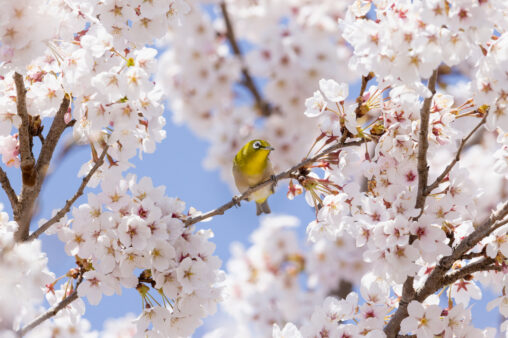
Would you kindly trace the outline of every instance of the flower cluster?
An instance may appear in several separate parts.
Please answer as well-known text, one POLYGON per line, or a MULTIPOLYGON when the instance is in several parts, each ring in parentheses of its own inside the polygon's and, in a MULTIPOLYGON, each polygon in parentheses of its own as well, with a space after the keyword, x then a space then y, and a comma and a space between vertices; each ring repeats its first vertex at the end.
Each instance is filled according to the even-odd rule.
MULTIPOLYGON (((362 281, 361 294, 367 302, 360 305, 358 293, 351 293, 344 299, 340 300, 330 297, 326 298, 321 306, 316 307, 309 322, 303 325, 299 329, 292 323, 287 323, 282 329, 274 323, 273 332, 273 338, 290 337, 356 337, 363 336, 373 338, 387 337, 382 330, 384 323, 383 317, 388 313, 389 305, 383 301, 383 297, 389 297, 389 288, 387 284, 373 279, 371 275, 367 275, 362 281), (347 323, 353 319, 355 324, 347 323)), ((420 337, 432 337, 438 335, 446 337, 482 337, 491 338, 495 337, 496 330, 492 328, 480 329, 471 326, 471 311, 462 304, 457 305, 449 309, 442 309, 436 303, 437 297, 425 304, 413 300, 408 306, 409 316, 401 322, 401 334, 413 333, 420 337)))
MULTIPOLYGON (((331 243, 350 235, 356 242, 356 247, 364 248, 363 260, 372 263, 372 272, 362 278, 362 295, 366 303, 360 306, 356 297, 340 301, 327 299, 324 306, 315 312, 298 331, 295 325, 289 324, 282 329, 278 326, 274 327, 273 336, 288 334, 307 336, 363 335, 374 337, 384 337, 383 330, 389 319, 393 308, 397 308, 404 282, 414 279, 414 287, 424 286, 441 258, 452 255, 462 240, 476 230, 472 223, 485 219, 482 202, 478 202, 481 191, 475 185, 468 168, 454 162, 445 175, 438 178, 448 164, 445 159, 453 159, 463 146, 460 141, 465 128, 458 120, 475 118, 481 125, 489 111, 488 105, 478 106, 472 99, 458 106, 451 95, 436 93, 425 105, 420 98, 423 93, 413 86, 398 86, 391 89, 388 97, 371 106, 368 99, 381 91, 374 86, 351 107, 345 106, 347 87, 332 80, 320 80, 320 90, 307 100, 306 116, 320 118, 320 124, 329 127, 316 141, 316 149, 322 149, 342 135, 375 143, 363 151, 349 147, 321 159, 313 167, 323 169, 324 177, 308 172, 298 179, 305 189, 309 205, 316 208, 316 220, 310 223, 307 229, 308 239, 315 242, 319 240, 331 243), (429 153, 442 153, 430 162, 435 165, 430 168, 425 204, 418 206, 419 175, 423 172, 419 165, 421 114, 428 114, 428 133, 426 141, 429 153), (331 310, 357 308, 347 314, 331 310), (341 324, 342 320, 354 319, 356 324, 341 324), (363 188, 356 182, 366 180, 363 188), (390 297, 390 288, 395 295, 390 297)), ((504 274, 499 274, 507 249, 505 244, 507 227, 501 223, 493 225, 493 230, 467 255, 460 257, 453 267, 450 283, 436 288, 446 290, 449 300, 446 307, 441 307, 437 298, 429 297, 422 303, 413 300, 408 307, 409 316, 401 322, 401 332, 426 336, 439 334, 456 335, 473 332, 474 336, 493 336, 493 329, 483 331, 471 327, 468 306, 471 300, 483 297, 479 284, 503 286, 504 274), (464 266, 480 266, 493 264, 480 273, 461 273, 464 266)), ((491 308, 503 302, 501 298, 492 302, 491 308)), ((495 193, 487 198, 498 198, 495 193)))
POLYGON ((296 233, 291 229, 298 225, 298 219, 291 216, 267 216, 262 219, 260 228, 252 234, 251 239, 253 245, 246 250, 241 244, 233 244, 232 249, 232 258, 227 262, 228 273, 227 288, 229 296, 222 307, 235 319, 236 326, 235 330, 243 329, 255 336, 271 334, 272 323, 281 323, 294 320, 308 316, 313 308, 315 297, 314 292, 303 292, 299 282, 299 278, 306 264, 305 254, 298 244, 296 233))
POLYGON ((75 337, 76 338, 95 338, 99 337, 108 338, 116 338, 120 337, 127 338, 135 337, 137 332, 134 322, 135 317, 131 312, 123 317, 119 318, 113 318, 107 319, 104 323, 102 331, 93 330, 89 321, 80 317, 73 317, 59 316, 59 315, 51 320, 43 323, 27 334, 26 337, 33 338, 42 337, 65 338, 75 337))
POLYGON ((481 55, 478 45, 486 46, 495 30, 504 24, 507 7, 504 1, 443 1, 435 0, 413 1, 372 1, 375 5, 375 19, 368 14, 370 7, 369 1, 358 0, 350 7, 345 19, 341 21, 344 38, 354 47, 354 55, 350 61, 350 66, 362 74, 375 73, 379 80, 393 86, 402 85, 414 87, 421 94, 428 95, 428 92, 421 83, 420 78, 429 78, 433 72, 442 62, 451 67, 467 59, 476 62, 481 55))
POLYGON ((90 304, 95 305, 99 303, 103 295, 119 294, 122 288, 137 288, 143 299, 144 311, 137 320, 137 330, 142 333, 150 327, 163 336, 189 336, 201 323, 202 318, 215 312, 216 303, 221 300, 221 288, 219 284, 223 278, 222 273, 219 269, 221 262, 213 253, 216 246, 208 241, 213 235, 211 231, 196 231, 191 227, 185 227, 183 221, 185 204, 179 199, 164 197, 164 187, 153 187, 150 178, 143 178, 138 182, 135 176, 131 176, 117 181, 110 177, 102 182, 102 192, 97 195, 89 194, 87 203, 73 209, 71 219, 64 218, 51 229, 65 244, 66 254, 89 260, 93 268, 83 274, 84 279, 78 288, 78 296, 87 297, 90 304), (155 304, 151 301, 150 286, 162 296, 163 302, 155 304), (144 271, 140 276, 138 268, 144 271))
POLYGON ((37 307, 42 301, 44 297, 44 285, 51 282, 54 278, 53 274, 48 271, 47 266, 47 257, 41 250, 41 242, 37 240, 24 243, 16 243, 14 239, 14 234, 17 228, 17 224, 10 220, 6 212, 0 211, 0 272, 0 282, 2 286, 0 293, 0 336, 14 336, 14 331, 20 328, 20 326, 33 318, 37 313, 37 307))
POLYGON ((247 250, 240 244, 232 245, 232 257, 228 262, 228 279, 227 288, 229 296, 225 299, 224 308, 235 320, 235 331, 250 332, 252 336, 267 335, 271 332, 273 323, 297 322, 311 314, 312 310, 326 294, 338 291, 341 279, 356 283, 365 267, 358 252, 354 250, 354 242, 339 238, 333 245, 326 241, 320 241, 307 248, 297 245, 296 228, 298 221, 294 216, 279 216, 267 216, 261 220, 261 227, 250 236, 252 244, 247 250), (302 277, 307 279, 307 289, 302 284, 302 277))
POLYGON ((160 71, 157 80, 161 83, 169 99, 174 118, 178 122, 184 122, 197 134, 210 142, 210 148, 204 163, 207 169, 221 168, 221 179, 231 183, 231 158, 246 141, 255 138, 268 139, 279 155, 272 158, 274 166, 281 169, 293 164, 295 158, 301 158, 313 135, 319 131, 317 124, 310 123, 300 114, 306 97, 313 92, 315 82, 323 77, 342 78, 343 82, 353 80, 346 61, 351 53, 338 33, 336 18, 344 16, 346 3, 334 1, 316 3, 300 1, 276 2, 226 1, 227 11, 243 56, 234 55, 223 15, 212 21, 198 8, 193 8, 187 17, 185 26, 175 29, 166 42, 172 47, 161 56, 160 71), (246 89, 244 71, 265 83, 262 88, 258 81, 254 81, 263 102, 252 102, 251 93, 246 89), (307 48, 308 41, 312 41, 312 48, 307 48))
MULTIPOLYGON (((65 122, 72 126, 75 142, 82 144, 92 144, 95 149, 103 147, 106 142, 109 146, 108 160, 113 170, 122 171, 130 166, 128 160, 138 153, 153 152, 156 144, 165 138, 162 93, 150 78, 156 70, 156 50, 143 45, 163 36, 169 28, 181 24, 182 17, 190 8, 184 0, 171 0, 154 3, 141 1, 128 1, 120 3, 116 1, 52 1, 40 6, 28 1, 10 2, 2 12, 0 32, 3 64, 0 68, 0 116, 2 141, 0 145, 4 163, 11 166, 17 166, 17 134, 10 135, 12 127, 19 127, 20 122, 16 109, 16 89, 12 78, 14 70, 23 74, 26 88, 27 112, 42 125, 47 124, 46 118, 53 118, 65 94, 71 98, 71 108, 65 115, 65 122)), ((88 162, 81 171, 86 171, 92 166, 88 162)))
POLYGON ((34 55, 41 55, 47 47, 46 44, 50 39, 55 38, 57 33, 60 11, 58 3, 63 3, 63 1, 53 1, 42 4, 38 1, 30 0, 25 0, 21 1, 10 1, 3 4, 3 8, 0 14, 0 64, 7 63, 17 66, 23 66, 31 61, 34 55))

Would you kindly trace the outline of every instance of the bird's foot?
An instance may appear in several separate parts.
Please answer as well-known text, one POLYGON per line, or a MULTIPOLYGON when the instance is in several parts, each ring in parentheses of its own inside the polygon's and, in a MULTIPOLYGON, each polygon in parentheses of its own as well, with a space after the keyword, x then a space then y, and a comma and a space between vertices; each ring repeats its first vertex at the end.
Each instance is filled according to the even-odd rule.
POLYGON ((235 206, 236 207, 240 207, 241 205, 241 200, 238 196, 234 196, 232 199, 235 206))
POLYGON ((272 184, 271 189, 273 194, 275 192, 275 188, 277 185, 277 179, 275 175, 271 175, 270 180, 271 178, 272 184))

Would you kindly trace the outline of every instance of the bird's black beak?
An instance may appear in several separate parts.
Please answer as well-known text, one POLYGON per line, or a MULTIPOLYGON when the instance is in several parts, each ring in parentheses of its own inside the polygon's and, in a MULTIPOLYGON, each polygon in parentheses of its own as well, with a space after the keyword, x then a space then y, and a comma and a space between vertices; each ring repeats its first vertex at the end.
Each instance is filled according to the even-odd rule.
POLYGON ((263 149, 272 151, 276 149, 270 146, 266 146, 264 147, 263 148, 263 149))

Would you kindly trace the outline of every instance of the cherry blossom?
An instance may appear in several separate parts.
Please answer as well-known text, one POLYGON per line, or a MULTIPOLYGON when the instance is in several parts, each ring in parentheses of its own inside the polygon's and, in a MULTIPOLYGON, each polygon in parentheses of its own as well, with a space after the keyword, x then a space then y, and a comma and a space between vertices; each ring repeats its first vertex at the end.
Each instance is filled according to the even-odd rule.
POLYGON ((475 329, 471 309, 490 286, 496 295, 486 307, 507 317, 507 205, 508 131, 507 104, 508 6, 506 1, 436 0, 266 1, 114 0, 94 1, 58 0, 42 2, 23 0, 6 2, 0 14, 0 151, 6 172, 0 170, 0 180, 9 200, 14 221, 4 212, 0 212, 0 335, 44 336, 90 336, 123 334, 152 337, 188 337, 223 303, 221 315, 228 315, 227 326, 210 333, 210 337, 222 335, 292 337, 392 337, 405 334, 426 337, 494 337, 495 328, 475 329), (170 196, 148 177, 136 178, 133 159, 157 151, 157 145, 165 139, 167 119, 186 125, 208 145, 204 168, 219 170, 222 181, 232 184, 231 159, 244 142, 254 138, 267 139, 277 150, 272 160, 276 173, 295 167, 280 177, 290 178, 287 196, 291 201, 302 193, 311 211, 304 227, 295 216, 278 214, 261 218, 247 245, 233 244, 226 272, 221 270, 213 232, 194 224, 207 215, 170 196), (50 219, 36 219, 44 180, 55 166, 54 148, 65 153, 76 144, 90 150, 78 163, 82 186, 50 219), (101 303, 103 297, 122 293, 123 289, 137 289, 142 310, 99 331, 93 330, 85 315, 84 297, 92 307, 101 303), (50 271, 38 238, 41 233, 56 235, 77 265, 58 278, 50 271), (46 312, 43 298, 57 312, 39 324, 36 319, 46 312), (21 173, 21 187, 10 185, 9 176, 18 169, 21 173))

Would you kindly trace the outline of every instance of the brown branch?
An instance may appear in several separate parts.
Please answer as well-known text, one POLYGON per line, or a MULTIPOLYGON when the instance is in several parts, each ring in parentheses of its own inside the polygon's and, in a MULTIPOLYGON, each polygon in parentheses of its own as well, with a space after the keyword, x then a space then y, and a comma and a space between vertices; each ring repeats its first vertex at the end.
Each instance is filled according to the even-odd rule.
POLYGON ((483 251, 479 252, 472 252, 468 254, 465 254, 460 257, 461 260, 470 260, 475 258, 482 257, 486 255, 485 250, 485 246, 483 251))
POLYGON ((72 293, 57 304, 49 310, 36 318, 30 323, 18 332, 19 335, 22 336, 26 334, 33 329, 48 319, 54 316, 61 310, 74 301, 79 298, 78 297, 77 289, 72 292, 72 293))
POLYGON ((339 281, 339 285, 334 289, 329 292, 328 296, 332 296, 336 297, 340 299, 345 299, 349 293, 353 290, 353 284, 350 282, 344 279, 340 279, 339 281))
POLYGON ((77 290, 83 279, 81 273, 76 285, 76 286, 73 292, 63 299, 60 302, 44 313, 35 318, 35 319, 17 332, 18 336, 23 336, 36 327, 48 319, 56 315, 59 311, 63 309, 74 301, 79 298, 77 290))
MULTIPOLYGON (((476 228, 475 231, 462 240, 458 246, 453 249, 452 253, 448 256, 442 257, 436 267, 434 268, 421 288, 417 290, 415 296, 403 303, 401 302, 397 310, 385 327, 384 331, 388 337, 396 337, 400 328, 401 321, 408 316, 407 307, 408 303, 412 300, 416 300, 420 302, 424 301, 428 296, 434 293, 444 286, 443 282, 452 280, 450 278, 444 279, 446 272, 449 271, 455 261, 460 260, 463 255, 472 248, 493 230, 492 229, 499 226, 507 222, 504 218, 508 213, 508 201, 491 214, 489 218, 476 228)), ((465 270, 467 273, 472 271, 465 270)))
POLYGON ((465 238, 454 250, 450 256, 444 257, 441 259, 440 264, 441 265, 448 270, 456 260, 459 260, 461 256, 471 249, 492 231, 491 227, 494 227, 499 224, 498 221, 502 221, 504 217, 508 214, 508 202, 505 202, 499 209, 492 213, 490 217, 479 226, 477 227, 475 231, 465 238))
POLYGON ((54 224, 58 222, 64 215, 68 213, 70 209, 73 204, 79 197, 83 195, 85 188, 92 177, 99 167, 104 163, 104 159, 107 153, 108 146, 106 146, 98 159, 87 175, 83 178, 81 183, 78 189, 74 195, 70 200, 67 200, 65 206, 60 210, 49 220, 42 225, 27 238, 27 240, 32 240, 37 238, 43 233, 50 227, 54 224))
POLYGON ((428 134, 430 115, 430 107, 435 91, 435 87, 438 74, 437 68, 432 74, 428 81, 428 88, 432 94, 429 97, 425 98, 420 112, 420 127, 418 153, 418 162, 417 166, 418 174, 418 186, 416 204, 416 208, 423 210, 425 203, 426 196, 424 192, 427 186, 428 174, 429 169, 427 161, 428 139, 428 134))
POLYGON ((250 188, 240 195, 235 196, 228 202, 217 208, 195 217, 189 218, 185 221, 185 225, 189 226, 198 222, 216 215, 222 215, 227 210, 238 204, 241 201, 248 198, 254 192, 268 185, 276 183, 280 180, 290 178, 295 171, 312 163, 324 156, 336 150, 343 148, 360 145, 366 142, 366 140, 362 140, 358 141, 354 141, 346 143, 337 143, 331 146, 312 157, 306 159, 283 172, 278 174, 272 178, 260 183, 255 186, 250 188))
MULTIPOLYGON (((430 107, 435 91, 435 87, 438 74, 437 68, 432 74, 428 81, 428 88, 432 94, 429 97, 425 98, 420 112, 420 129, 418 147, 418 162, 417 166, 418 174, 418 187, 415 208, 421 209, 420 214, 412 220, 417 220, 423 212, 426 197, 424 191, 427 185, 428 173, 429 169, 427 161, 428 139, 429 118, 430 114, 430 107)), ((384 329, 387 337, 396 337, 400 329, 400 324, 402 320, 408 316, 408 304, 414 299, 416 294, 413 285, 414 277, 410 276, 406 280, 403 285, 402 296, 398 309, 384 329)), ((409 245, 415 240, 416 236, 410 236, 409 245)))
POLYGON ((429 195, 442 181, 449 173, 451 170, 460 159, 461 153, 465 145, 472 136, 486 121, 487 116, 488 114, 488 110, 484 115, 482 119, 465 138, 462 139, 460 145, 458 149, 455 157, 443 171, 435 180, 432 184, 425 188, 424 195, 429 195))
POLYGON ((231 20, 228 13, 226 3, 222 1, 220 5, 226 28, 226 36, 236 57, 238 57, 241 63, 241 70, 243 77, 243 81, 240 83, 251 93, 254 98, 256 104, 256 108, 260 111, 262 116, 269 116, 273 113, 273 109, 270 104, 263 99, 259 91, 256 86, 250 73, 244 62, 243 55, 238 44, 233 27, 231 20))
POLYGON ((6 193, 9 199, 13 212, 13 214, 17 214, 18 204, 18 198, 10 183, 9 179, 6 172, 0 167, 0 185, 1 183, 3 189, 6 193))
POLYGON ((491 228, 487 234, 487 236, 491 234, 494 231, 500 227, 508 223, 508 218, 501 221, 496 222, 491 228))
POLYGON ((15 215, 15 219, 19 226, 16 236, 16 241, 23 241, 27 239, 29 235, 29 230, 35 204, 40 192, 48 168, 57 144, 62 134, 66 127, 64 116, 68 110, 70 105, 70 96, 65 94, 58 111, 56 113, 49 131, 42 147, 37 161, 35 165, 35 174, 32 176, 36 179, 33 185, 23 184, 19 200, 19 214, 15 215))
POLYGON ((23 76, 15 71, 14 76, 13 76, 15 83, 17 95, 16 99, 17 109, 17 113, 21 120, 21 124, 19 128, 19 141, 20 147, 19 147, 21 162, 20 166, 21 168, 23 185, 28 185, 33 186, 35 182, 35 173, 34 169, 35 161, 32 153, 29 130, 30 125, 28 111, 27 113, 26 96, 27 91, 24 84, 23 76))
POLYGON ((36 167, 38 174, 44 177, 52 157, 57 144, 59 140, 61 135, 67 126, 64 117, 70 106, 70 97, 66 93, 54 118, 53 122, 47 135, 42 146, 39 157, 37 161, 36 167))
POLYGON ((475 262, 471 263, 452 273, 446 275, 442 277, 441 284, 444 285, 449 285, 471 274, 481 271, 489 271, 493 270, 500 271, 503 267, 499 265, 491 265, 496 261, 490 257, 486 257, 475 262))
POLYGON ((372 71, 366 76, 362 76, 362 80, 360 92, 356 100, 357 104, 356 108, 355 109, 355 113, 357 118, 362 117, 364 114, 361 109, 364 102, 363 96, 366 89, 366 87, 368 83, 375 75, 372 71))

